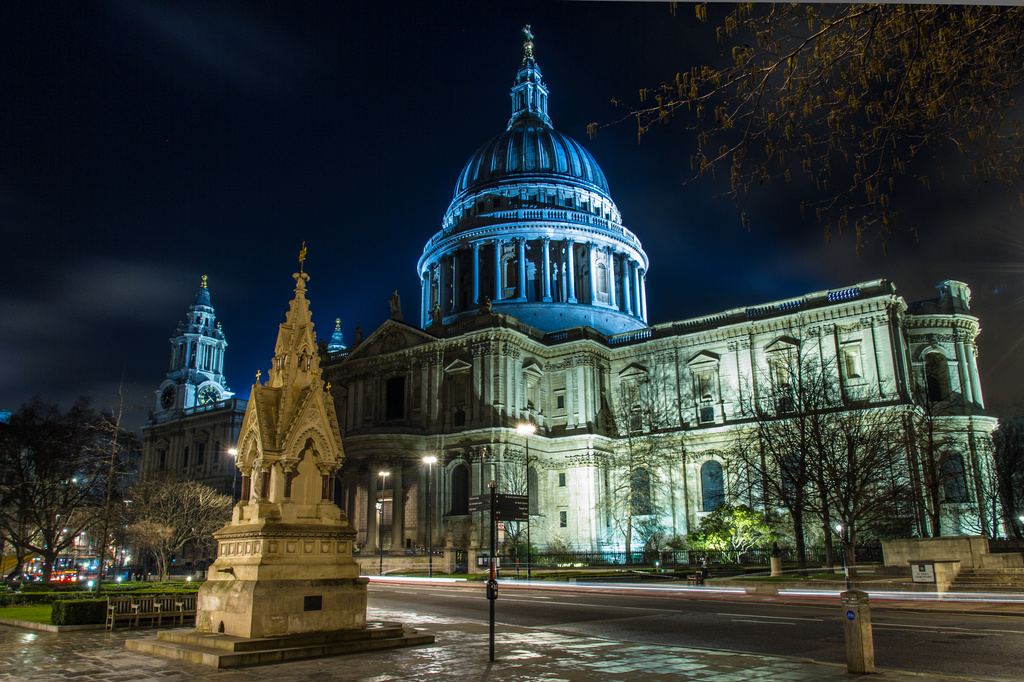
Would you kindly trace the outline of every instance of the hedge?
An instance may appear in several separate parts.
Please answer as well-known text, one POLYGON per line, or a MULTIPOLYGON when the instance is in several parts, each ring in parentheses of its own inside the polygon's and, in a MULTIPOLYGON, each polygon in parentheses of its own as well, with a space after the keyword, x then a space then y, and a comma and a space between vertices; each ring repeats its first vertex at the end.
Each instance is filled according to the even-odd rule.
POLYGON ((107 599, 83 599, 65 600, 61 599, 53 602, 51 621, 52 625, 71 625, 100 624, 105 623, 107 599))

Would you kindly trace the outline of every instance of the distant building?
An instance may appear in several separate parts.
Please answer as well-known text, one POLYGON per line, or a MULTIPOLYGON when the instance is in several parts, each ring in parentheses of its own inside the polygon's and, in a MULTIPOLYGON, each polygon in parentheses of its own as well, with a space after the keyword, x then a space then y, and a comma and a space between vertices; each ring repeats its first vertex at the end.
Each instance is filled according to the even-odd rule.
POLYGON ((234 398, 234 393, 228 389, 223 371, 227 341, 216 318, 205 274, 198 292, 188 311, 187 321, 179 324, 172 339, 170 365, 165 379, 156 391, 155 407, 143 429, 143 454, 140 474, 145 477, 166 473, 202 482, 225 494, 233 494, 237 500, 240 481, 233 457, 227 452, 235 446, 247 401, 234 398))
MULTIPOLYGON (((649 327, 646 290, 647 257, 636 234, 624 227, 600 166, 580 144, 552 128, 547 92, 529 40, 511 92, 513 113, 506 130, 481 145, 460 174, 440 231, 427 242, 417 267, 422 282, 420 326, 404 321, 397 295, 392 296, 390 319, 364 339, 322 355, 322 369, 334 395, 346 457, 338 503, 346 510, 364 552, 400 552, 427 545, 430 518, 432 542, 458 551, 485 548, 487 534, 480 513, 470 513, 469 500, 496 479, 500 491, 530 495, 532 544, 592 551, 622 551, 623 536, 611 502, 623 473, 610 463, 630 440, 613 418, 623 388, 647 383, 669 398, 672 408, 659 432, 678 450, 673 464, 642 473, 635 483, 669 482, 654 522, 670 534, 685 535, 728 496, 730 469, 724 453, 752 423, 749 391, 769 391, 776 361, 797 349, 817 355, 847 396, 872 395, 878 403, 935 414, 949 482, 942 487, 942 534, 972 532, 981 521, 980 480, 988 470, 995 419, 986 416, 976 361, 979 321, 969 313, 970 292, 962 282, 942 282, 937 300, 908 305, 888 281, 880 280, 649 327), (516 431, 520 423, 535 425, 532 436, 516 431)), ((918 527, 930 532, 922 503, 916 509, 918 527)), ((920 492, 921 470, 911 468, 920 492)))

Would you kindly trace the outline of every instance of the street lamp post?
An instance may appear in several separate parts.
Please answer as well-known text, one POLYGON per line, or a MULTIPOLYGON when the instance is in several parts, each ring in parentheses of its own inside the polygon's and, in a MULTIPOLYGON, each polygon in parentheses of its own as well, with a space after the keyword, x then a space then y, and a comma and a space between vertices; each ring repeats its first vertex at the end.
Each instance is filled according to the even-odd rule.
POLYGON ((438 460, 433 456, 425 456, 422 461, 428 466, 428 472, 426 484, 426 501, 427 523, 428 545, 428 578, 432 578, 432 530, 431 497, 430 489, 432 474, 432 465, 438 460))
POLYGON ((381 501, 377 503, 378 514, 379 518, 378 525, 379 566, 379 575, 383 576, 383 544, 382 540, 383 532, 383 502, 385 497, 386 479, 389 474, 387 471, 381 471, 379 474, 381 478, 381 501))
POLYGON ((527 510, 527 523, 526 527, 527 533, 527 580, 531 580, 530 514, 530 490, 529 467, 529 438, 536 430, 536 426, 529 422, 523 422, 518 425, 516 430, 520 435, 524 436, 525 442, 525 462, 526 484, 527 510))
POLYGON ((233 459, 234 463, 232 468, 233 472, 231 494, 233 503, 238 501, 238 497, 236 494, 236 485, 238 468, 237 461, 238 450, 235 448, 231 448, 226 451, 233 459))
POLYGON ((848 593, 851 589, 850 573, 847 558, 847 544, 846 540, 845 529, 842 524, 836 524, 835 528, 843 544, 842 547, 842 551, 846 590, 848 593))

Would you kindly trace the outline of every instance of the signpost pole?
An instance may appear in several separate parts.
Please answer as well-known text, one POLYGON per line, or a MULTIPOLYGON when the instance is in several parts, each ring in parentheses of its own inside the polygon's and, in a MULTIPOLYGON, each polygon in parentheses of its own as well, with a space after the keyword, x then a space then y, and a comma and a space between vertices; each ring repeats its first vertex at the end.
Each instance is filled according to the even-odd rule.
POLYGON ((490 489, 490 574, 487 586, 487 595, 489 602, 489 661, 494 663, 495 617, 495 603, 497 598, 496 549, 496 517, 497 513, 496 498, 496 481, 491 481, 489 485, 490 489))

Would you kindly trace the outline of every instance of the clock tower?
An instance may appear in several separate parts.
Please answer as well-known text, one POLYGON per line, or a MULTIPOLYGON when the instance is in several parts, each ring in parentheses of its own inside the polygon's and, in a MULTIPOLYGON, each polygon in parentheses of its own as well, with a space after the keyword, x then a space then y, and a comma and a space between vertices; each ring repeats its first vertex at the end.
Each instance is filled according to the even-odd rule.
POLYGON ((223 371, 227 342, 223 331, 217 322, 205 274, 194 300, 189 307, 186 320, 180 323, 170 339, 171 348, 170 363, 165 379, 156 391, 155 407, 143 429, 143 454, 141 472, 142 477, 171 474, 205 483, 222 493, 238 497, 239 481, 232 454, 248 401, 237 399, 228 388, 223 371))
POLYGON ((170 342, 172 347, 169 372, 157 392, 157 415, 176 413, 195 407, 206 407, 231 398, 234 394, 227 388, 223 370, 224 355, 227 344, 224 333, 216 319, 207 284, 207 276, 203 275, 199 290, 188 312, 187 321, 180 323, 170 342))

